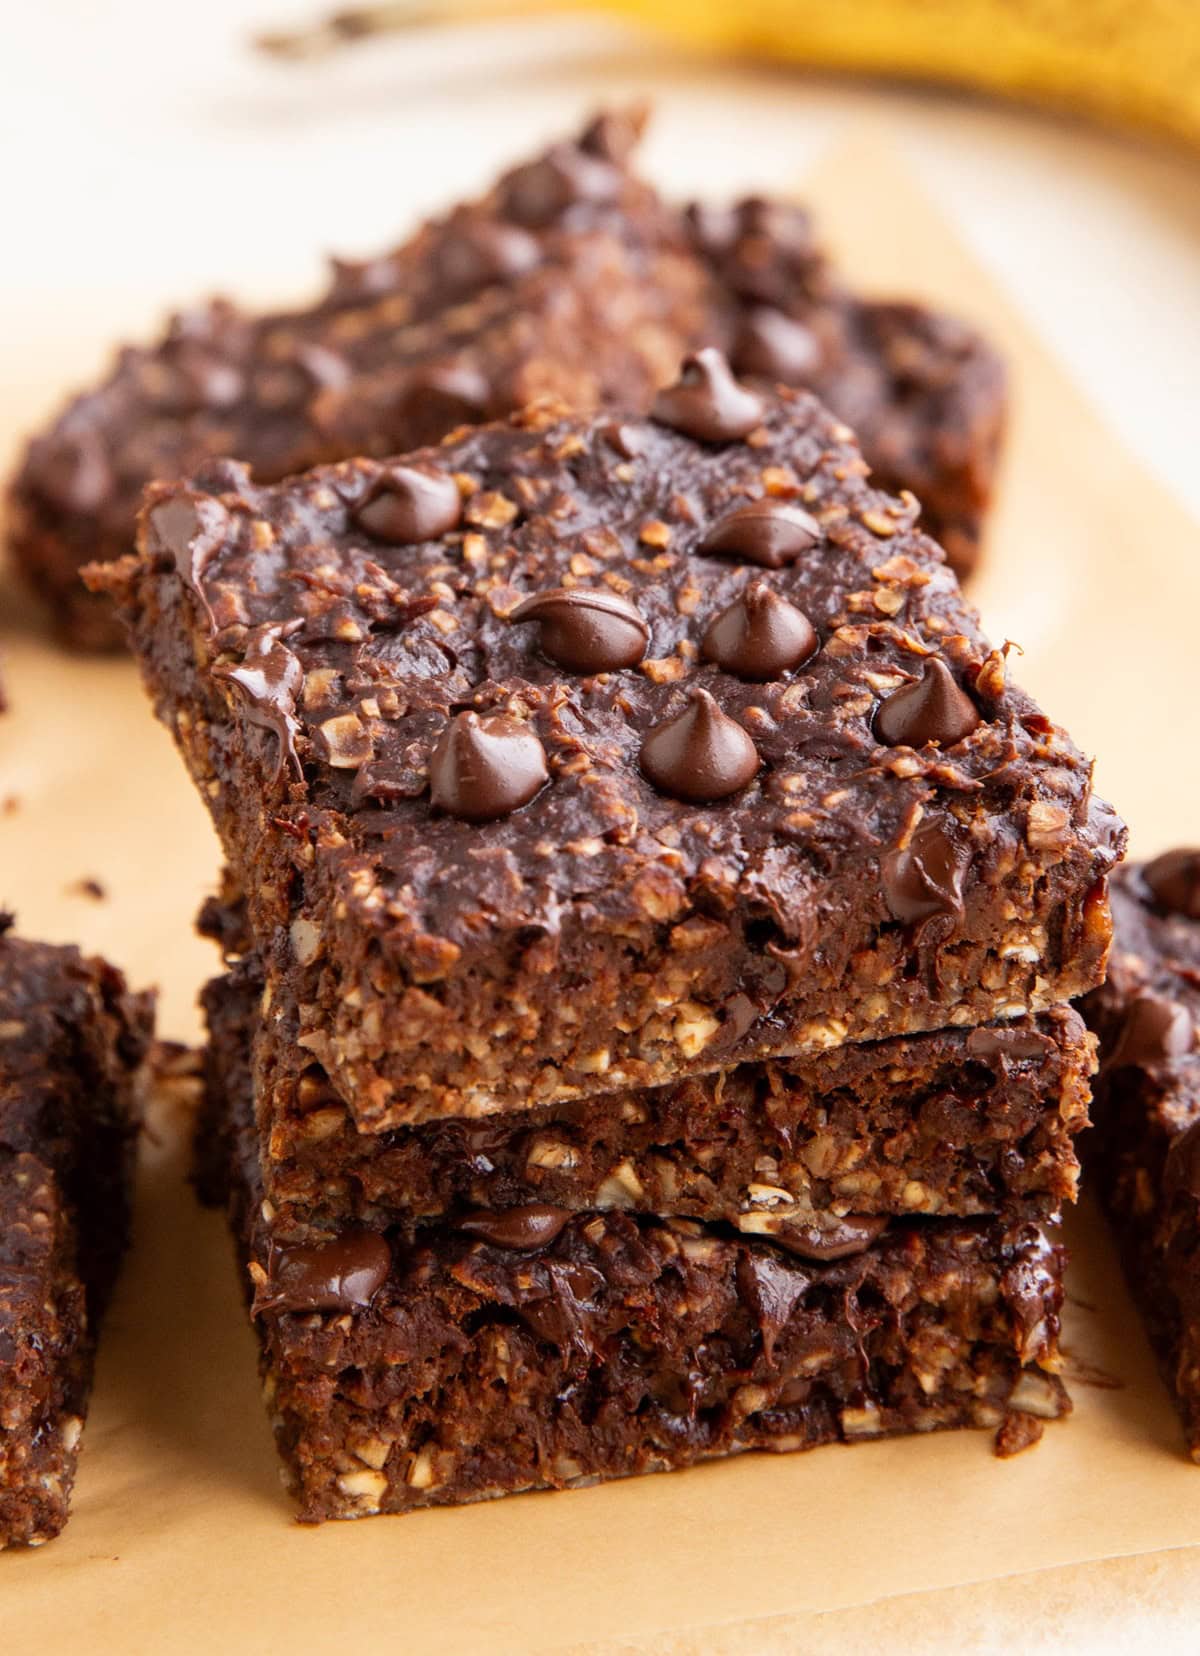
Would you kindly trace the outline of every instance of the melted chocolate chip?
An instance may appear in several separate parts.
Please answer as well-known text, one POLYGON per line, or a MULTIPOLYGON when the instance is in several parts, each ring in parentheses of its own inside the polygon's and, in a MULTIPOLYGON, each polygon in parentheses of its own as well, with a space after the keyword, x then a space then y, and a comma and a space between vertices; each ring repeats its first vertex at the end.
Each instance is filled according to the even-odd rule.
POLYGON ((929 744, 949 746, 963 740, 980 725, 980 716, 972 701, 956 682, 945 662, 938 656, 926 661, 921 679, 892 692, 878 707, 873 726, 876 738, 887 745, 919 748, 929 744))
POLYGON ((697 549, 702 554, 728 556, 766 568, 778 569, 786 566, 818 543, 822 535, 821 526, 810 514, 798 506, 774 499, 761 499, 746 503, 726 515, 710 530, 697 549))
POLYGON ((822 349, 817 336, 805 325, 770 307, 760 306, 751 309, 741 321, 731 351, 731 359, 737 372, 761 376, 793 386, 805 385, 821 367, 822 349))
POLYGON ((1189 1010, 1179 1003, 1148 991, 1137 997, 1128 1009, 1115 1046, 1105 1066, 1115 1070, 1125 1066, 1144 1067, 1173 1060, 1192 1052, 1195 1040, 1195 1026, 1189 1010))
POLYGON ((470 711, 458 714, 448 723, 431 756, 429 771, 432 805, 448 814, 471 822, 486 822, 502 817, 530 801, 549 780, 545 753, 540 740, 527 724, 505 715, 480 716, 470 711))
POLYGON ((295 714, 296 698, 304 684, 304 673, 299 659, 279 638, 273 630, 253 640, 241 664, 214 668, 214 675, 233 684, 240 693, 247 719, 253 724, 274 733, 278 742, 275 776, 277 781, 286 762, 298 779, 304 775, 294 742, 301 727, 295 714))
POLYGON ((706 347, 685 359, 679 380, 657 393, 651 412, 655 420, 697 440, 714 443, 728 442, 744 437, 760 423, 765 409, 762 400, 735 379, 724 356, 713 347, 706 347))
POLYGON ((707 691, 697 687, 691 693, 687 707, 677 716, 653 728, 643 742, 640 759, 643 772, 656 787, 672 797, 695 803, 716 802, 745 787, 758 771, 761 762, 754 743, 742 726, 723 712, 707 691))
POLYGON ((972 1030, 965 1043, 967 1055, 984 1061, 996 1059, 1009 1062, 1044 1058, 1054 1050, 1054 1042, 1047 1036, 1028 1030, 998 1028, 979 1028, 972 1030))
POLYGON ((365 498, 354 510, 354 521, 373 538, 399 545, 414 544, 438 538, 458 525, 462 514, 462 500, 455 481, 446 474, 421 470, 403 465, 394 465, 381 472, 365 498))
POLYGON ((509 282, 534 269, 541 263, 542 255, 540 244, 534 236, 515 225, 489 220, 479 220, 466 223, 449 231, 439 253, 439 268, 444 281, 455 290, 469 290, 500 282, 509 282))
POLYGON ((533 1203, 505 1210, 476 1212, 465 1217, 458 1223, 461 1230, 495 1246, 517 1250, 531 1250, 547 1246, 557 1238, 573 1215, 569 1209, 543 1203, 533 1203))
POLYGON ((171 557, 180 576, 202 602, 211 626, 212 616, 202 585, 205 569, 224 543, 229 530, 228 514, 218 501, 209 496, 191 495, 175 495, 151 508, 148 519, 148 540, 151 553, 171 557))
POLYGON ((527 598, 509 615, 512 622, 536 622, 539 626, 539 645, 551 662, 585 675, 635 666, 645 655, 651 629, 633 605, 612 593, 573 588, 554 588, 527 598))
POLYGON ((811 659, 820 646, 817 634, 805 614, 761 581, 753 581, 742 596, 715 618, 703 635, 702 650, 703 657, 742 679, 761 682, 773 679, 811 659))
POLYGON ((1145 865, 1141 873, 1155 900, 1162 908, 1194 920, 1200 920, 1200 849, 1181 848, 1164 853, 1145 865))
POLYGON ((803 1225, 790 1221, 784 1222, 779 1229, 770 1233, 770 1239, 799 1257, 820 1262, 833 1261, 862 1253, 876 1240, 889 1223, 886 1215, 847 1215, 840 1217, 830 1215, 822 1220, 803 1225))
POLYGON ((606 205, 616 200, 621 191, 622 173, 611 162, 570 145, 560 145, 545 156, 515 170, 502 183, 500 197, 505 214, 518 223, 535 229, 552 225, 576 204, 606 205))
POLYGON ((908 846, 885 854, 881 867, 883 894, 894 919, 905 924, 917 924, 939 915, 957 915, 962 913, 962 885, 967 858, 937 823, 925 822, 917 828, 908 846))
POLYGON ((308 1313, 323 1311, 346 1312, 366 1308, 390 1274, 391 1252, 385 1237, 371 1231, 346 1231, 331 1241, 313 1245, 289 1244, 272 1246, 268 1259, 267 1280, 256 1288, 252 1315, 277 1312, 308 1313))
POLYGON ((776 1258, 769 1250, 747 1250, 738 1257, 737 1276, 740 1296, 753 1308, 759 1324, 766 1362, 773 1363, 776 1341, 799 1302, 811 1285, 811 1275, 776 1258))
POLYGON ((1168 1148, 1164 1169, 1163 1188, 1168 1199, 1183 1195, 1200 1202, 1200 1121, 1195 1121, 1175 1137, 1168 1148))

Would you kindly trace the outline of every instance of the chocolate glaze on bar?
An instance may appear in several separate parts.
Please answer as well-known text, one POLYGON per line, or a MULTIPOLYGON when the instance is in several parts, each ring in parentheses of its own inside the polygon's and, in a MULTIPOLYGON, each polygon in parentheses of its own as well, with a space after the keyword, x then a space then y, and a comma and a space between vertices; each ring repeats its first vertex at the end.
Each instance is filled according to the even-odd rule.
POLYGON ((361 460, 263 488, 227 462, 192 485, 157 485, 147 497, 138 558, 94 572, 122 606, 160 713, 175 731, 244 886, 277 1005, 302 1007, 299 1035, 366 1130, 623 1091, 774 1055, 1041 1010, 1095 985, 1109 942, 1104 878, 1123 845, 1123 829, 1091 792, 1088 762, 1008 677, 932 543, 914 529, 912 508, 869 487, 851 435, 806 394, 782 391, 743 439, 697 441, 658 421, 624 418, 619 450, 608 417, 584 420, 547 406, 407 458, 405 464, 456 478, 464 500, 461 524, 435 541, 394 546, 363 536, 356 515, 388 466, 361 460), (579 675, 550 660, 514 613, 529 596, 573 583, 612 590, 635 606, 652 633, 645 659, 627 670, 579 675), (809 619, 820 646, 802 665, 755 683, 701 659, 706 630, 752 582, 765 582, 809 619), (880 703, 940 658, 979 716, 960 741, 889 746, 874 733, 880 703), (766 499, 797 504, 819 524, 820 536, 776 570, 703 551, 712 530, 742 504, 766 499), (260 657, 268 637, 297 660, 304 685, 286 700, 303 779, 280 768, 280 737, 248 713, 227 672, 260 657))

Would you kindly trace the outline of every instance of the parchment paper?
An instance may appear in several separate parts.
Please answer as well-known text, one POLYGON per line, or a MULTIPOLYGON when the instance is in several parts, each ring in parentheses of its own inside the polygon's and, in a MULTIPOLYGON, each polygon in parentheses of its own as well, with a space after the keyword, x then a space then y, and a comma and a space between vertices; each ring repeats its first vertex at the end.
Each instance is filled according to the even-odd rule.
MULTIPOLYGON (((220 1219, 199 1212, 182 1181, 178 1111, 163 1104, 146 1141, 135 1249, 106 1329, 72 1521, 64 1537, 36 1553, 0 1555, 0 1644, 16 1653, 83 1636, 90 1652, 524 1651, 586 1645, 703 1648, 705 1627, 802 1625, 788 1619, 1053 1567, 1200 1544, 1200 1474, 1181 1456, 1178 1430, 1099 1225, 1086 1210, 1074 1220, 1068 1350, 1074 1371, 1118 1385, 1074 1384, 1076 1414, 1015 1462, 995 1462, 987 1434, 968 1433, 758 1458, 578 1492, 306 1530, 291 1522, 256 1384, 254 1356, 220 1219)), ((991 328, 1012 360, 1017 412, 987 570, 974 590, 992 631, 1026 646, 1019 676, 1088 748, 1101 751, 1097 779, 1131 821, 1139 851, 1196 835, 1200 777, 1165 764, 1164 736, 1191 721, 1195 615, 1200 612, 1200 530, 1127 456, 890 160, 885 135, 869 133, 833 158, 803 190, 863 285, 940 299, 991 328)), ((130 663, 70 660, 30 635, 21 599, 3 587, 1 638, 13 711, 0 722, 0 899, 18 908, 22 931, 103 948, 139 982, 161 983, 163 1033, 194 1038, 193 994, 214 960, 189 928, 218 863, 213 837, 168 740, 153 722, 130 663), (99 903, 72 888, 89 876, 108 893, 99 903)), ((23 422, 22 409, 0 402, 4 444, 11 449, 23 422)))

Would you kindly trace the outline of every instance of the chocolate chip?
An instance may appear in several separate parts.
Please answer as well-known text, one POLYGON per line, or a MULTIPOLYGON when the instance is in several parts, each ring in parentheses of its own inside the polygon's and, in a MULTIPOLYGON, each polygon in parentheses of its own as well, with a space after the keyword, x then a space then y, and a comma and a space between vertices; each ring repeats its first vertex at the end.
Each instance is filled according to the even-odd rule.
POLYGON ((59 434, 35 444, 30 456, 30 473, 40 494, 53 505, 71 512, 89 514, 97 512, 115 491, 115 481, 103 441, 97 433, 85 430, 75 435, 59 434))
POLYGON ((335 307, 359 303, 365 300, 380 297, 393 291, 397 285, 398 271, 396 261, 389 255, 365 261, 348 261, 335 257, 330 261, 331 285, 326 303, 335 307))
POLYGON ((186 339, 171 349, 168 359, 169 371, 155 400, 160 407, 175 413, 194 413, 209 409, 221 411, 231 408, 241 400, 245 391, 245 377, 241 370, 186 339))
POLYGON ((516 1250, 530 1250, 549 1245, 556 1239, 572 1216, 571 1210, 543 1203, 533 1203, 495 1212, 482 1211, 471 1214, 459 1221, 459 1229, 493 1245, 516 1250))
POLYGON ((299 658, 275 635, 269 632, 254 640, 241 665, 214 667, 213 675, 233 684, 241 694, 247 719, 253 724, 274 733, 278 742, 275 775, 277 781, 286 762, 298 779, 304 775, 294 741, 301 727, 295 714, 296 698, 304 684, 304 673, 299 658))
POLYGON ((945 662, 937 656, 926 661, 921 679, 896 690, 879 704, 872 726, 877 739, 888 745, 918 748, 930 744, 949 746, 963 740, 980 725, 980 717, 974 703, 956 682, 945 662))
POLYGON ((460 225, 450 225, 438 254, 438 268, 444 282, 450 287, 459 291, 477 289, 495 283, 510 282, 536 268, 542 261, 542 250, 536 237, 515 225, 489 220, 466 220, 460 225))
POLYGON ((1105 1068, 1142 1067, 1170 1061, 1193 1051, 1195 1033, 1193 1018, 1186 1007, 1158 994, 1147 992, 1137 997, 1128 1009, 1116 1043, 1106 1062, 1105 1068))
POLYGON ((1054 1050, 1054 1042, 1047 1036, 1028 1030, 1000 1028, 978 1028, 972 1030, 965 1043, 965 1050, 970 1057, 986 1061, 997 1059, 1007 1062, 1044 1058, 1054 1050))
POLYGON ((267 1312, 311 1313, 321 1311, 351 1311, 366 1308, 388 1277, 391 1267, 391 1253, 386 1239, 373 1231, 345 1231, 334 1240, 313 1245, 291 1244, 273 1245, 268 1256, 267 1281, 257 1286, 252 1309, 254 1317, 267 1312))
POLYGON ((769 681, 811 659, 820 646, 817 634, 805 614, 761 581, 753 581, 740 598, 719 614, 707 628, 702 641, 702 656, 744 680, 769 681))
POLYGON ((904 924, 917 924, 938 915, 954 915, 962 913, 962 884, 966 868, 966 856, 937 823, 927 822, 919 826, 906 847, 889 852, 882 860, 881 871, 884 897, 894 918, 904 924))
POLYGON ((790 385, 805 385, 821 366, 822 350, 819 340, 810 328, 771 307, 759 306, 751 309, 741 321, 731 350, 731 360, 738 373, 757 375, 790 385))
POLYGON ((437 442, 457 426, 479 423, 486 415, 492 402, 491 386, 481 371, 463 360, 420 365, 405 374, 397 405, 397 413, 405 428, 407 442, 416 444, 437 442))
POLYGON ((500 202, 505 215, 520 224, 536 229, 551 226, 576 204, 606 205, 618 199, 622 185, 622 171, 603 158, 588 154, 570 144, 554 148, 545 156, 511 172, 500 186, 500 202))
POLYGON ((731 208, 695 202, 685 206, 684 221, 695 247, 707 257, 713 258, 727 251, 737 234, 738 226, 736 213, 731 208))
POLYGON ((649 105, 639 104, 618 112, 608 111, 602 112, 589 123, 579 141, 579 149, 619 166, 625 165, 640 142, 649 119, 649 105))
POLYGON ((601 428, 600 435, 623 459, 633 460, 645 450, 645 439, 643 431, 634 425, 614 421, 601 428))
POLYGON ((424 471, 404 465, 394 465, 382 471, 353 515, 356 523, 374 538, 394 544, 414 544, 438 538, 455 527, 462 518, 462 499, 454 479, 443 473, 424 471))
POLYGON ((841 1259, 862 1253, 876 1240, 888 1224, 888 1216, 850 1214, 840 1217, 832 1215, 803 1225, 788 1220, 769 1233, 771 1240, 802 1258, 823 1262, 841 1259))
POLYGON ((218 501, 209 496, 190 494, 176 494, 152 506, 147 517, 147 540, 150 553, 170 557, 181 578, 199 598, 211 623, 212 616, 202 584, 205 571, 226 540, 230 527, 228 514, 218 501))
POLYGON ((350 378, 350 368, 345 359, 325 346, 303 341, 294 348, 293 360, 302 373, 309 389, 319 391, 339 391, 345 388, 350 378))
POLYGON ((714 443, 727 442, 744 437, 760 423, 764 412, 763 401, 735 379, 724 356, 713 347, 706 347, 684 360, 679 380, 657 393, 652 409, 652 418, 697 440, 714 443))
POLYGON ((479 716, 469 710, 452 717, 432 753, 429 769, 432 805, 449 814, 475 823, 498 819, 529 802, 548 780, 545 752, 538 737, 527 724, 505 715, 479 716))
POLYGON ((509 615, 512 622, 533 621, 540 625, 539 644, 548 659, 576 673, 596 673, 630 667, 642 660, 649 640, 650 628, 633 604, 611 593, 559 587, 528 597, 509 615))
POLYGON ((1200 1121, 1195 1121, 1173 1139, 1168 1149, 1164 1168, 1163 1183, 1164 1192, 1169 1199, 1182 1194, 1200 1202, 1200 1121))
POLYGON ((1142 875, 1155 900, 1162 908, 1194 920, 1200 920, 1200 850, 1183 848, 1166 852, 1145 865, 1142 875))
POLYGON ((729 556, 766 568, 779 569, 792 562, 819 542, 822 536, 821 526, 808 512, 793 504, 773 499, 761 499, 748 502, 722 517, 696 548, 701 554, 729 556))
POLYGON ((695 803, 716 802, 743 788, 756 774, 761 762, 753 741, 742 726, 723 712, 708 692, 698 687, 692 690, 687 707, 677 716, 653 728, 643 742, 640 759, 643 772, 656 787, 672 797, 695 803))

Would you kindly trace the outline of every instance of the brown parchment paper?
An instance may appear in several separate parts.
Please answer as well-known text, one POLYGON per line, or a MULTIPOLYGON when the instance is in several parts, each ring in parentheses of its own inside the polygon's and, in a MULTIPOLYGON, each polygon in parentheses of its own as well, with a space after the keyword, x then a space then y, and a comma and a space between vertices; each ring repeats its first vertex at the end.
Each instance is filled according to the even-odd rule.
MULTIPOLYGON (((1114 1559, 1200 1545, 1200 1473, 1181 1456, 1178 1431, 1101 1228, 1086 1208, 1069 1226, 1074 1253, 1067 1339, 1077 1412, 1030 1454, 999 1464, 986 1434, 965 1433, 739 1461, 597 1489, 306 1530, 291 1522, 257 1388, 253 1352, 220 1219, 199 1212, 182 1180, 180 1112, 164 1103, 146 1140, 134 1251, 106 1329, 72 1519, 64 1537, 36 1553, 0 1555, 0 1647, 31 1652, 66 1636, 93 1652, 529 1651, 554 1648, 803 1649, 853 1607, 854 1643, 892 1640, 889 1597, 922 1648, 961 1648, 958 1630, 986 1625, 1019 1649, 1030 1624, 1027 1593, 1004 1596, 1002 1578, 1114 1559)), ((986 571, 975 590, 993 633, 1024 643, 1021 677, 1100 759, 1097 779, 1131 821, 1139 851, 1197 834, 1200 776, 1168 738, 1191 723, 1195 615, 1200 612, 1200 528, 1124 454, 1046 352, 958 246, 891 157, 886 134, 868 132, 834 156, 805 188, 850 270, 870 289, 920 292, 986 324, 1009 353, 1016 385, 1012 443, 986 571)), ((0 899, 18 908, 22 931, 104 949, 140 983, 160 983, 163 1033, 195 1037, 194 991, 214 961, 189 928, 218 865, 214 839, 166 736, 153 723, 130 663, 65 658, 31 634, 21 598, 0 586, 0 642, 13 710, 0 723, 0 899), (73 888, 89 876, 106 887, 100 903, 73 888)), ((10 455, 24 417, 0 395, 0 434, 10 455)), ((1085 1601, 1113 1602, 1083 1576, 1072 1621, 1077 1635, 1085 1601)))

